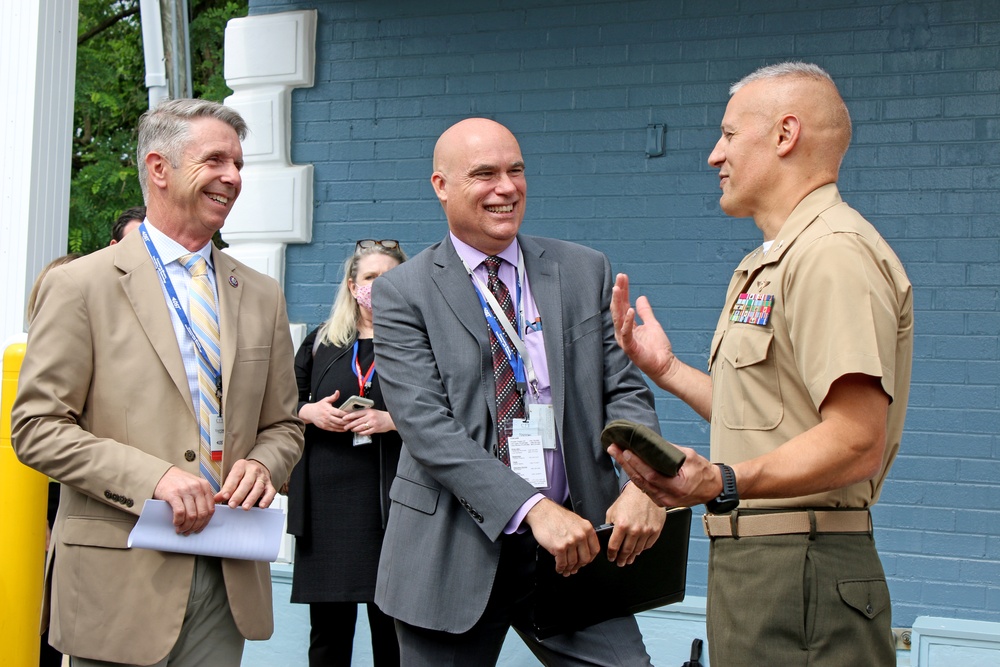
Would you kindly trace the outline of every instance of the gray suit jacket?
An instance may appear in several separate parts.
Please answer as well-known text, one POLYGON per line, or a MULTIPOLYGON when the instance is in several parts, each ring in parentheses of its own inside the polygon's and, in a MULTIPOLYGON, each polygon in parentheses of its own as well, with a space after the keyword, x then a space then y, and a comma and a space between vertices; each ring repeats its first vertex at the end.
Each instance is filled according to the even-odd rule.
MULTIPOLYGON (((494 383, 488 329, 478 297, 449 237, 376 280, 373 291, 376 356, 386 404, 405 443, 390 495, 392 502, 380 563, 375 601, 385 612, 412 625, 456 633, 465 632, 483 615, 500 557, 502 530, 521 505, 537 491, 491 454, 496 437, 494 383)), ((561 441, 573 511, 599 526, 619 492, 619 479, 612 460, 602 449, 598 435, 608 419, 629 418, 659 430, 651 393, 639 373, 616 344, 609 308, 612 285, 609 261, 602 253, 568 242, 519 235, 530 287, 542 318, 557 432, 561 441)))
MULTIPOLYGON (((198 476, 199 428, 180 352, 156 272, 138 232, 118 243, 50 271, 40 289, 37 313, 32 321, 12 417, 13 444, 20 461, 64 483, 47 563, 41 626, 50 625, 50 641, 60 651, 76 656, 132 664, 152 664, 167 655, 182 628, 194 567, 194 556, 127 547, 128 535, 163 474, 173 465, 198 476)), ((219 299, 226 432, 222 465, 224 478, 238 459, 254 458, 268 467, 274 484, 281 486, 302 452, 302 425, 295 414, 297 394, 285 301, 277 283, 213 248, 219 299)), ((222 564, 233 617, 243 636, 253 639, 266 639, 273 631, 268 563, 225 559, 222 564)))

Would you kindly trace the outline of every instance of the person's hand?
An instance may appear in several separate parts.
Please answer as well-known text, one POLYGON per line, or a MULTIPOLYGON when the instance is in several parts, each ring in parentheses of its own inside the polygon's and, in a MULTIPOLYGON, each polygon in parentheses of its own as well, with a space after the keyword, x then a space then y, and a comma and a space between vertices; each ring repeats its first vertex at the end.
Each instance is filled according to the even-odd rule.
POLYGON ((345 430, 359 434, 369 436, 376 433, 383 433, 395 430, 394 422, 387 411, 370 408, 345 413, 343 419, 345 430))
POLYGON ((277 492, 271 481, 269 469, 260 462, 252 459, 240 459, 235 463, 219 493, 215 495, 215 502, 225 502, 232 508, 240 507, 247 511, 258 504, 262 508, 267 508, 273 500, 277 492))
POLYGON ((718 496, 722 489, 721 473, 716 466, 690 448, 679 447, 686 455, 685 461, 675 477, 667 477, 657 472, 631 450, 622 451, 617 445, 611 445, 607 451, 618 463, 631 480, 632 484, 648 496, 658 505, 664 507, 689 507, 706 502, 718 496))
POLYGON ((200 532, 208 523, 214 513, 215 503, 212 487, 204 477, 194 475, 171 466, 156 485, 153 494, 154 499, 166 501, 173 511, 173 523, 177 533, 187 535, 200 532))
POLYGON ((634 310, 630 305, 628 275, 618 274, 612 291, 611 310, 614 326, 616 341, 634 363, 645 373, 659 383, 661 379, 666 379, 675 361, 669 339, 654 315, 648 300, 644 295, 638 298, 634 310), (636 324, 636 315, 641 319, 642 324, 636 324))
POLYGON ((333 432, 345 432, 347 429, 343 417, 348 414, 334 406, 340 396, 339 389, 332 394, 313 403, 304 404, 299 412, 299 417, 305 421, 321 429, 333 432))
POLYGON ((555 557, 555 570, 564 576, 575 574, 581 568, 592 561, 600 551, 599 542, 594 528, 589 521, 562 507, 549 499, 543 499, 533 506, 524 519, 531 529, 535 540, 555 557))
POLYGON ((666 512, 648 497, 634 484, 628 484, 606 513, 606 522, 615 525, 609 540, 607 556, 609 560, 616 562, 619 567, 633 563, 636 556, 653 546, 659 536, 665 522, 666 512))

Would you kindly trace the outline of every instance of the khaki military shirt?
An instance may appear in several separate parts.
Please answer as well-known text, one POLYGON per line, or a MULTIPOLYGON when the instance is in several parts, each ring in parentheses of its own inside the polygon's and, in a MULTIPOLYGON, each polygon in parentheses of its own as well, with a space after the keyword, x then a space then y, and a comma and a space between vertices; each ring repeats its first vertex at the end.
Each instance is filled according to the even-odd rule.
POLYGON ((760 247, 745 257, 735 271, 712 342, 709 365, 713 385, 711 460, 733 464, 763 455, 821 422, 819 409, 834 381, 847 374, 860 373, 878 378, 890 400, 886 447, 881 471, 874 479, 831 492, 790 499, 741 501, 741 507, 836 507, 865 508, 874 503, 899 447, 909 392, 913 340, 912 287, 899 260, 873 226, 842 201, 836 185, 828 184, 810 193, 793 211, 766 254, 760 247))

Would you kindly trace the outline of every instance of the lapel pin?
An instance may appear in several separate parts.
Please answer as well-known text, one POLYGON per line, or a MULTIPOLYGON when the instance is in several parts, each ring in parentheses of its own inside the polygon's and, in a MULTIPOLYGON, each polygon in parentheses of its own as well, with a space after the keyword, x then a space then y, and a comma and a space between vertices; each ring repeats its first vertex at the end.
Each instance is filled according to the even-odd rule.
POLYGON ((235 288, 239 286, 239 283, 236 277, 231 275, 229 278, 229 282, 231 286, 235 288))

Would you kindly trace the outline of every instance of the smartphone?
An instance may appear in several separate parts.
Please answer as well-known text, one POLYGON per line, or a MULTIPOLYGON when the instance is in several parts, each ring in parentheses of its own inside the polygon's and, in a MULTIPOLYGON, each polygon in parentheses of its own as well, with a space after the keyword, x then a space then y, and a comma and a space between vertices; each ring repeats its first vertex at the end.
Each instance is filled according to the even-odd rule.
POLYGON ((349 412, 373 407, 374 403, 373 400, 355 395, 345 400, 345 402, 338 409, 349 412))

